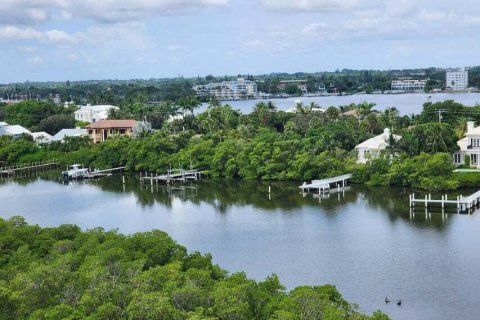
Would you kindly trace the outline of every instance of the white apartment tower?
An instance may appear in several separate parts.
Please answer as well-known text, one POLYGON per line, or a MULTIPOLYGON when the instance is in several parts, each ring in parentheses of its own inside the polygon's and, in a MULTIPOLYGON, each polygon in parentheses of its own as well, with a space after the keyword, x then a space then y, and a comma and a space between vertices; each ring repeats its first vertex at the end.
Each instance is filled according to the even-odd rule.
POLYGON ((446 88, 455 91, 463 91, 467 89, 468 85, 468 73, 467 69, 463 68, 459 68, 457 69, 450 69, 446 71, 446 88))

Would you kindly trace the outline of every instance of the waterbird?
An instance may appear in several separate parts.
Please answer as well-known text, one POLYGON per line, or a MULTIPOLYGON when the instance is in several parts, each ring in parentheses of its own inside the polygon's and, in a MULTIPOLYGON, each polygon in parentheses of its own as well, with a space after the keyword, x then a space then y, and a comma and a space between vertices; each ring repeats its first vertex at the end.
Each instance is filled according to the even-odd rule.
POLYGON ((398 300, 397 303, 398 306, 401 306, 402 302, 401 300, 398 300))
POLYGON ((389 303, 390 301, 387 296, 386 298, 385 296, 385 303, 389 303))

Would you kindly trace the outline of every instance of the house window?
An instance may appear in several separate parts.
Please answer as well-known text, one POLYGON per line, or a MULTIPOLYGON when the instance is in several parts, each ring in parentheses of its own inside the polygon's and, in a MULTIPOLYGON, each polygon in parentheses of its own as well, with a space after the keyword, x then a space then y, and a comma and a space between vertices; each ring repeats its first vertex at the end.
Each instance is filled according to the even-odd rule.
POLYGON ((88 130, 88 134, 91 135, 93 132, 93 130, 88 130))
POLYGON ((480 139, 476 138, 477 139, 472 139, 472 146, 473 148, 477 148, 480 147, 480 139))
POLYGON ((457 153, 455 153, 454 156, 454 163, 458 164, 461 163, 461 154, 457 153))
POLYGON ((478 159, 477 158, 477 154, 472 154, 470 155, 471 159, 471 164, 477 164, 478 159))
POLYGON ((125 129, 119 129, 119 133, 121 134, 125 134, 125 129))

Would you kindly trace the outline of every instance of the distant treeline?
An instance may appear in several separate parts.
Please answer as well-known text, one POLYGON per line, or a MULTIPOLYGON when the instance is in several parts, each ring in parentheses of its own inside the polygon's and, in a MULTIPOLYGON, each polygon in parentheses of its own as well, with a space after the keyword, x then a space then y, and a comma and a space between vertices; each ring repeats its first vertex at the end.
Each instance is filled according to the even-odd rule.
MULTIPOLYGON (((278 84, 282 80, 305 80, 309 92, 315 92, 324 87, 329 92, 341 92, 348 93, 384 91, 391 89, 391 81, 403 77, 410 77, 414 79, 429 79, 425 91, 429 91, 433 89, 445 89, 445 69, 437 68, 425 68, 423 69, 386 70, 358 70, 344 69, 331 72, 300 73, 274 73, 262 75, 243 75, 217 76, 209 75, 205 77, 164 79, 104 80, 53 82, 33 82, 17 83, 0 85, 0 97, 13 99, 17 98, 46 99, 60 95, 61 101, 73 101, 77 104, 112 104, 117 105, 136 102, 149 102, 172 101, 196 94, 191 88, 195 85, 234 79, 241 77, 257 82, 258 90, 265 93, 275 94, 280 92, 278 84)), ((480 88, 480 67, 476 66, 469 68, 469 86, 480 88)), ((293 94, 301 94, 294 85, 287 89, 293 94)))

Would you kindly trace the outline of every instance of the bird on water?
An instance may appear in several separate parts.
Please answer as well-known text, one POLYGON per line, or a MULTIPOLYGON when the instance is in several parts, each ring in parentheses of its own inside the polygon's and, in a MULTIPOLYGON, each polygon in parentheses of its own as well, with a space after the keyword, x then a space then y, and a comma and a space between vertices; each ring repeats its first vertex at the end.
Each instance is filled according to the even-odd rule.
POLYGON ((401 300, 398 300, 397 303, 398 306, 401 306, 402 302, 401 300))
POLYGON ((390 301, 387 296, 386 298, 385 296, 385 303, 389 303, 390 301))

